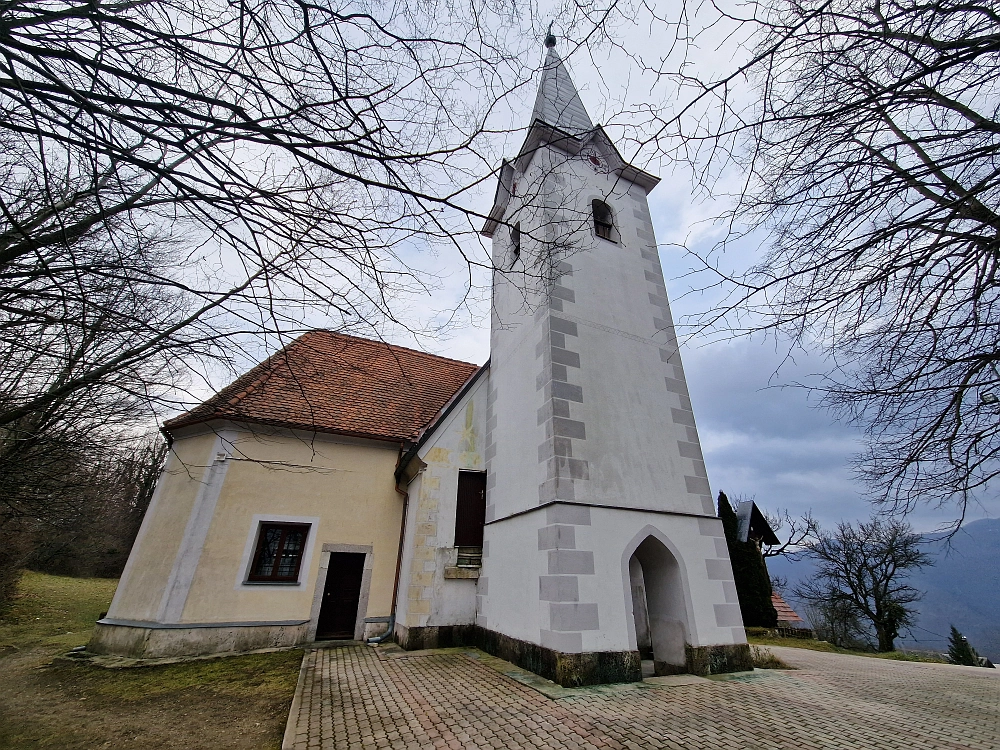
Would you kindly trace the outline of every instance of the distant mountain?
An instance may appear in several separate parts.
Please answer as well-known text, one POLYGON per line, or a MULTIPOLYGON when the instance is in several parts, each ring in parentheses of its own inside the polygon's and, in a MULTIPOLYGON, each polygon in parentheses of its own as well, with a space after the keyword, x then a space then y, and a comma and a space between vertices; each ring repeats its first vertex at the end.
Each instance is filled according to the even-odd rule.
MULTIPOLYGON (((965 635, 976 650, 1000 664, 1000 519, 983 519, 965 525, 952 541, 950 550, 940 543, 930 550, 936 563, 912 576, 911 584, 925 593, 923 599, 916 604, 919 614, 911 634, 901 640, 904 646, 946 652, 949 627, 952 623, 965 635)), ((808 560, 790 561, 780 558, 770 558, 768 564, 770 575, 788 578, 790 590, 800 581, 809 578, 814 572, 815 566, 808 560)), ((790 591, 785 597, 802 616, 807 616, 790 591)))

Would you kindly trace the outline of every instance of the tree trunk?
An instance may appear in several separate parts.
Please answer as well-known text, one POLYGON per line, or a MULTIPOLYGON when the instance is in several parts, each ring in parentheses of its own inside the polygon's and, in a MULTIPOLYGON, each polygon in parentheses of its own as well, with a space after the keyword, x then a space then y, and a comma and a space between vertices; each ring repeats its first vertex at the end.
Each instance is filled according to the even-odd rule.
POLYGON ((878 640, 878 651, 881 653, 895 651, 894 642, 895 634, 885 627, 877 627, 876 632, 878 640))

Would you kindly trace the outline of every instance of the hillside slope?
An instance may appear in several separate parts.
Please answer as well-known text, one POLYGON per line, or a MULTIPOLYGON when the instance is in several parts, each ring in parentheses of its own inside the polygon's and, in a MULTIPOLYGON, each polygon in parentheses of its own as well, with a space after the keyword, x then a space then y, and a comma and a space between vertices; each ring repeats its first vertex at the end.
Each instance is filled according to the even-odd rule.
MULTIPOLYGON (((979 652, 1000 664, 1000 519, 983 519, 965 525, 952 541, 950 549, 939 543, 930 549, 936 563, 911 577, 912 584, 924 593, 924 598, 917 604, 919 615, 915 626, 902 643, 906 646, 946 651, 949 627, 952 623, 964 634, 979 652)), ((767 562, 770 574, 788 578, 790 591, 796 583, 813 575, 814 567, 808 560, 795 561, 772 559, 767 562)), ((786 597, 802 616, 807 616, 790 592, 786 597)))

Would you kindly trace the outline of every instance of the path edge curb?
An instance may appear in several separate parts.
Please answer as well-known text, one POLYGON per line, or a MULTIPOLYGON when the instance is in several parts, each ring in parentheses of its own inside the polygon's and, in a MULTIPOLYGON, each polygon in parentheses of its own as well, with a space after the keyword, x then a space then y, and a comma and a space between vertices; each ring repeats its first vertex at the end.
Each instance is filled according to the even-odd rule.
POLYGON ((295 691, 286 723, 281 746, 281 750, 294 750, 298 715, 300 710, 305 684, 308 662, 315 652, 306 649, 303 654, 303 658, 301 663, 295 691))

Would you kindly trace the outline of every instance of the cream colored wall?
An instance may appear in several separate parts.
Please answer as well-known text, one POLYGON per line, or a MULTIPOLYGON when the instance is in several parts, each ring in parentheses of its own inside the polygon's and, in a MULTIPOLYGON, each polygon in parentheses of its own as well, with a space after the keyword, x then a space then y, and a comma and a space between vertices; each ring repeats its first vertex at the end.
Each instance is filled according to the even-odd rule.
POLYGON ((302 439, 286 435, 266 437, 242 432, 235 441, 234 452, 183 612, 182 622, 229 622, 309 619, 324 543, 373 546, 373 569, 366 617, 389 616, 397 557, 403 497, 395 491, 393 474, 398 457, 398 445, 330 438, 302 439), (299 586, 244 585, 244 553, 249 535, 255 534, 254 515, 319 517, 306 572, 301 574, 299 586))
POLYGON ((216 430, 177 439, 108 614, 109 619, 160 622, 204 623, 306 620, 310 619, 324 543, 372 546, 372 573, 366 618, 390 615, 398 548, 403 497, 395 491, 393 474, 399 454, 399 445, 326 436, 298 437, 288 432, 265 435, 260 432, 232 431, 232 425, 218 425, 216 430), (256 534, 255 516, 319 518, 310 532, 310 558, 305 562, 298 586, 245 584, 247 544, 256 534), (229 454, 214 511, 188 588, 180 554, 186 533, 192 537, 191 518, 200 494, 204 494, 209 467, 220 451, 229 454), (180 617, 171 616, 166 592, 168 585, 181 600, 180 617))
POLYGON ((215 434, 203 434, 175 442, 157 487, 155 496, 148 510, 108 613, 108 617, 128 620, 155 621, 159 618, 164 591, 183 537, 187 522, 217 442, 215 434))
POLYGON ((486 427, 486 403, 489 374, 483 373, 419 450, 418 455, 424 465, 420 473, 409 485, 409 514, 401 575, 397 619, 403 625, 415 627, 474 623, 476 613, 476 581, 444 578, 445 569, 456 564, 454 541, 457 501, 458 475, 460 469, 485 470, 483 438, 486 427))

